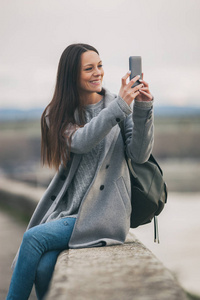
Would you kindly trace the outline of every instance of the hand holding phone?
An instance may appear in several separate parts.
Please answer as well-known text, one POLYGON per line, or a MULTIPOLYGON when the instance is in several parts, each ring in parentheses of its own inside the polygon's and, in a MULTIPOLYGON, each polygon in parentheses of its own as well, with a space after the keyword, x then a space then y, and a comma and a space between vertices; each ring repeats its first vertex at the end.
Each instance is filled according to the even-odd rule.
POLYGON ((129 69, 131 72, 130 76, 130 80, 135 77, 135 76, 140 75, 140 76, 137 80, 131 87, 132 88, 142 83, 143 83, 144 86, 140 88, 140 92, 138 96, 137 94, 136 100, 139 101, 150 101, 154 98, 153 97, 150 92, 148 83, 143 80, 142 71, 142 60, 141 56, 130 56, 129 59, 129 69))
POLYGON ((140 84, 140 81, 138 80, 142 79, 142 60, 141 56, 130 56, 129 59, 129 69, 131 72, 130 76, 130 80, 134 77, 138 75, 140 75, 140 78, 133 84, 132 88, 135 87, 135 86, 140 84))
POLYGON ((119 96, 124 99, 124 100, 129 106, 135 98, 138 101, 151 101, 153 98, 149 90, 149 86, 148 83, 143 80, 142 67, 142 60, 141 56, 130 56, 129 59, 129 69, 130 71, 123 77, 122 78, 122 84, 119 92, 119 96), (126 82, 129 76, 132 81, 128 83, 126 82))

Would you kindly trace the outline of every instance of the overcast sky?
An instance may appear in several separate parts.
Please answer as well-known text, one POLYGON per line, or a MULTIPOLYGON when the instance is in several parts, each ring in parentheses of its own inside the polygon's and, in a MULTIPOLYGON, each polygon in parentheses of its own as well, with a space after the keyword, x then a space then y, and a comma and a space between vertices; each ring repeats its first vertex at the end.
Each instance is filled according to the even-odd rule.
POLYGON ((29 108, 34 107, 45 107, 51 99, 55 84, 58 62, 62 52, 70 44, 76 42, 89 43, 97 48, 103 61, 105 74, 104 81, 104 86, 113 92, 118 93, 121 82, 121 78, 128 70, 128 56, 133 55, 141 55, 143 60, 143 67, 144 77, 149 83, 156 105, 200 105, 200 0, 91 0, 0 0, 0 81, 0 108, 7 107, 29 108))

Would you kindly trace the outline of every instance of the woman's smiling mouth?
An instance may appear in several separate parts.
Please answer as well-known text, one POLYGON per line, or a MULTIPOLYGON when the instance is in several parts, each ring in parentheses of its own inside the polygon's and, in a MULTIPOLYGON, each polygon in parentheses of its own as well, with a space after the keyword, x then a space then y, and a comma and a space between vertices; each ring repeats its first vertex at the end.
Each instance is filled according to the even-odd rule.
POLYGON ((89 82, 94 85, 98 85, 101 84, 101 80, 94 80, 89 82))

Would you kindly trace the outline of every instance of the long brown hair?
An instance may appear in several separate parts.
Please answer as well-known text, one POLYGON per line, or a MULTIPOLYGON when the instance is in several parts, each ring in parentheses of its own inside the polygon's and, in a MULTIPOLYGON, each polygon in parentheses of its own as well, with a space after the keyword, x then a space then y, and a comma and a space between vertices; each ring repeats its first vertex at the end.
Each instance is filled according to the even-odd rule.
MULTIPOLYGON (((61 56, 58 67, 56 84, 54 94, 52 99, 43 112, 41 119, 41 158, 43 164, 47 164, 51 167, 55 167, 57 171, 61 162, 66 166, 70 158, 70 136, 68 144, 64 136, 64 132, 69 123, 76 124, 75 116, 74 115, 76 109, 78 111, 78 115, 80 122, 79 126, 84 124, 83 111, 78 91, 78 86, 81 62, 81 54, 87 51, 94 51, 99 54, 95 48, 87 44, 77 43, 79 44, 72 44, 65 49, 61 56)), ((103 89, 101 93, 104 93, 103 89)))

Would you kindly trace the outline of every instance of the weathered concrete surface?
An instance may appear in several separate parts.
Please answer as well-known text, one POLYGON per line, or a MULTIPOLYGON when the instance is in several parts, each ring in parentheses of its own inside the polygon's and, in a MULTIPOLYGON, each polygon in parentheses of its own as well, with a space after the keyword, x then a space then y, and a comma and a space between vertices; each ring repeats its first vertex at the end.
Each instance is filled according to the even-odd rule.
POLYGON ((132 236, 124 245, 106 247, 78 249, 72 249, 62 252, 58 259, 48 295, 45 300, 52 300, 56 299, 61 300, 71 299, 76 300, 88 300, 92 299, 99 300, 161 300, 183 300, 187 299, 185 294, 172 275, 154 255, 142 244, 132 236))

